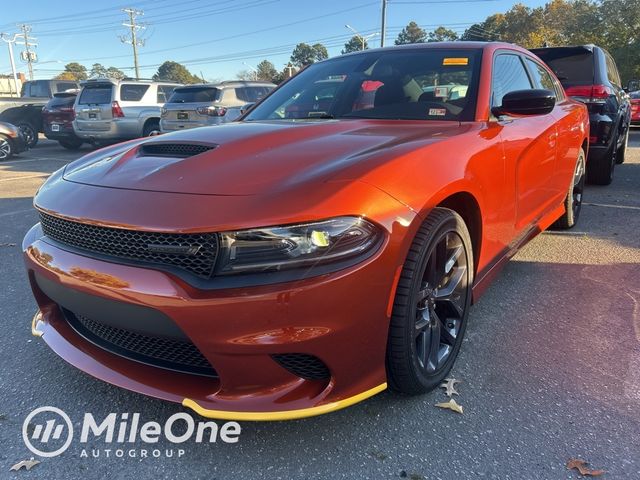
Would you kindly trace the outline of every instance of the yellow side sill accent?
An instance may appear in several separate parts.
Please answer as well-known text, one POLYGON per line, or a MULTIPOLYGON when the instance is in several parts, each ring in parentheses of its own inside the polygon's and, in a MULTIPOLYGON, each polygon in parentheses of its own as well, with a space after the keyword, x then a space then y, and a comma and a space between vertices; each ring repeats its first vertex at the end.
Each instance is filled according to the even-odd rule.
POLYGON ((386 389, 388 383, 384 383, 369 390, 348 398, 319 406, 302 409, 271 412, 239 412, 219 410, 211 410, 202 407, 193 400, 186 398, 181 402, 183 406, 190 408, 203 417, 224 420, 253 421, 273 421, 298 419, 320 415, 342 409, 364 400, 386 389))
POLYGON ((31 324, 31 332, 33 336, 38 337, 42 337, 42 336, 44 332, 38 330, 37 326, 38 322, 42 321, 42 314, 40 310, 38 310, 34 316, 33 316, 31 324))

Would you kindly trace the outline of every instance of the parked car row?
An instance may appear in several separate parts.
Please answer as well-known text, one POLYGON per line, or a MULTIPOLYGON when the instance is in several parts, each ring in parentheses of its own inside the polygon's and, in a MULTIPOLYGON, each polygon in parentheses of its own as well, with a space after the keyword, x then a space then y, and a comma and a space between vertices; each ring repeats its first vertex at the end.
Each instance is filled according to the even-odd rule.
POLYGON ((264 82, 230 81, 213 84, 204 84, 184 86, 178 83, 97 78, 79 83, 58 81, 37 81, 25 83, 23 90, 24 97, 0 99, 0 108, 5 107, 0 118, 15 125, 22 131, 27 147, 33 148, 37 143, 40 132, 50 139, 58 141, 65 149, 78 149, 83 143, 106 144, 178 130, 230 122, 241 116, 243 106, 257 102, 275 88, 275 84, 264 82))

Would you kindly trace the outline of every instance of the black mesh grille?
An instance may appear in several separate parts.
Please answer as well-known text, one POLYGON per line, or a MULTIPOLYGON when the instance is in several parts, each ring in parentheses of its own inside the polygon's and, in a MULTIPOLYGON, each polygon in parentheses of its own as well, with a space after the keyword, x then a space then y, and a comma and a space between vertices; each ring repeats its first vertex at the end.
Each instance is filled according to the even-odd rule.
POLYGON ((286 354, 278 354, 272 355, 275 361, 279 363, 283 367, 292 373, 302 378, 311 380, 326 379, 330 377, 330 373, 326 365, 319 359, 313 355, 298 353, 290 353, 286 354))
POLYGON ((81 335, 91 342, 104 349, 124 357, 158 367, 185 372, 217 377, 217 373, 193 343, 177 339, 151 336, 104 324, 81 315, 64 310, 65 317, 71 326, 81 335))
POLYGON ((189 234, 177 234, 139 231, 97 226, 67 220, 40 212, 40 221, 45 234, 58 242, 82 249, 113 257, 181 268, 203 278, 207 278, 211 276, 218 252, 218 236, 213 233, 189 234))
POLYGON ((205 152, 214 149, 215 145, 190 144, 182 143, 148 143, 143 145, 138 149, 138 154, 142 156, 167 156, 175 158, 185 158, 197 155, 205 152))

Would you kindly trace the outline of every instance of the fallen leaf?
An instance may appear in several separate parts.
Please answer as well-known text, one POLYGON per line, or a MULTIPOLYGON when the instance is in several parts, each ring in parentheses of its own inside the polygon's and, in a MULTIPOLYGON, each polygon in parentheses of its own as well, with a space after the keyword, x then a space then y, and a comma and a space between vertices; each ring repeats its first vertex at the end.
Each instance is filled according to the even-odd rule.
POLYGON ((31 456, 30 460, 24 460, 17 463, 10 468, 10 471, 17 471, 23 468, 23 467, 27 470, 29 470, 39 463, 42 463, 38 460, 34 460, 35 459, 31 456))
POLYGON ((580 475, 585 476, 600 476, 606 472, 603 470, 592 470, 587 467, 588 462, 580 459, 572 459, 568 461, 567 466, 568 469, 576 469, 580 475))
POLYGON ((461 381, 451 378, 447 378, 444 383, 443 383, 439 386, 446 389, 446 392, 445 392, 448 397, 452 397, 452 395, 459 395, 459 392, 456 391, 455 386, 456 384, 461 383, 461 381))
POLYGON ((434 406, 445 409, 449 409, 453 411, 458 413, 463 414, 463 407, 456 402, 452 397, 448 402, 442 403, 438 403, 434 406))

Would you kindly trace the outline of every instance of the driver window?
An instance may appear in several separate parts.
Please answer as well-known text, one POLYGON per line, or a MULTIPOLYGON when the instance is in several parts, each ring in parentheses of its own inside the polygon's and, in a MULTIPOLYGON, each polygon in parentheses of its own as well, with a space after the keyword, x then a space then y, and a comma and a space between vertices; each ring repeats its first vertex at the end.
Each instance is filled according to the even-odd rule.
POLYGON ((491 107, 502 106, 502 99, 506 94, 514 91, 532 89, 532 85, 520 56, 512 54, 501 54, 495 58, 493 69, 492 84, 492 98, 491 107))

